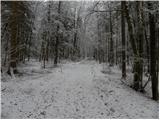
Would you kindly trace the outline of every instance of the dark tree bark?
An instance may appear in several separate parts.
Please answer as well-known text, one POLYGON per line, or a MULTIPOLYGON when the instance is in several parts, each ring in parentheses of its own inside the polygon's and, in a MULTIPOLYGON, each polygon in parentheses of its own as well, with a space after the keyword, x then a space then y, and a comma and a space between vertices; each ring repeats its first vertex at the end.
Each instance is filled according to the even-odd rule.
POLYGON ((11 49, 10 54, 10 63, 8 71, 9 74, 11 74, 10 68, 14 69, 13 70, 14 75, 16 72, 17 74, 17 62, 16 64, 17 58, 17 28, 18 30, 17 22, 18 8, 18 2, 15 1, 13 2, 12 3, 11 13, 12 12, 11 14, 10 21, 15 20, 12 22, 10 22, 11 34, 10 45, 11 49))
MULTIPOLYGON (((139 90, 140 88, 140 81, 142 81, 142 75, 141 66, 142 66, 140 54, 138 48, 136 44, 137 40, 136 42, 134 35, 133 28, 131 20, 129 13, 128 6, 124 0, 124 2, 125 14, 128 26, 129 33, 130 37, 130 41, 133 52, 134 61, 133 66, 134 64, 133 70, 134 68, 133 72, 134 70, 134 83, 133 87, 135 90, 139 90)), ((139 14, 140 16, 140 13, 139 14)))
MULTIPOLYGON (((59 25, 57 25, 57 31, 56 29, 57 33, 56 38, 55 51, 55 55, 54 64, 57 65, 59 53, 59 37, 60 39, 59 34, 59 25)), ((61 1, 59 1, 58 8, 58 13, 60 16, 61 5, 61 1)))
POLYGON ((74 30, 75 28, 74 34, 74 38, 73 42, 74 50, 76 48, 77 38, 77 19, 79 19, 75 17, 78 15, 76 15, 77 13, 77 9, 75 8, 74 23, 74 30))
POLYGON ((118 37, 119 33, 118 18, 118 11, 116 11, 116 18, 117 22, 116 33, 117 34, 115 46, 116 46, 116 50, 115 54, 116 52, 115 57, 115 62, 117 66, 118 62, 118 46, 119 36, 118 37))
MULTIPOLYGON (((144 35, 144 40, 146 41, 143 41, 147 44, 145 44, 146 46, 146 50, 147 64, 147 68, 146 72, 149 73, 150 71, 150 51, 148 50, 150 50, 148 37, 147 36, 147 29, 144 28, 148 28, 148 24, 147 26, 144 16, 144 13, 143 15, 143 21, 144 35)), ((147 15, 148 17, 148 14, 147 15)))
POLYGON ((43 36, 44 38, 42 42, 42 56, 43 64, 43 68, 45 68, 45 62, 46 58, 45 51, 45 45, 44 41, 46 40, 46 35, 43 36))
POLYGON ((7 61, 8 51, 9 41, 9 37, 6 42, 6 46, 5 44, 6 48, 5 46, 5 51, 4 64, 3 65, 5 66, 7 61))
MULTIPOLYGON (((130 50, 129 45, 129 41, 127 41, 126 42, 127 46, 126 44, 127 51, 126 55, 127 53, 126 58, 127 56, 127 66, 128 64, 129 66, 130 62, 129 58, 130 60, 129 55, 129 48, 130 50)), ((127 33, 127 40, 129 39, 128 32, 127 33)))
POLYGON ((75 8, 74 19, 74 30, 73 43, 73 48, 72 53, 73 51, 72 58, 74 60, 75 60, 77 49, 77 34, 78 22, 77 24, 78 20, 78 17, 77 8, 75 8))
MULTIPOLYGON (((48 62, 49 53, 49 49, 50 35, 50 31, 48 29, 47 34, 47 38, 46 51, 46 59, 48 62)), ((49 1, 48 6, 48 14, 47 12, 48 16, 48 23, 50 26, 50 19, 51 7, 51 3, 49 1)))
MULTIPOLYGON (((152 96, 154 100, 158 100, 159 98, 158 83, 158 77, 156 73, 156 40, 155 31, 156 33, 155 28, 155 18, 154 14, 150 13, 149 12, 149 16, 150 32, 150 72, 152 84, 152 96)), ((148 7, 151 11, 153 8, 153 7, 152 3, 149 2, 148 5, 148 7)))
MULTIPOLYGON (((112 23, 112 16, 111 9, 109 13, 110 17, 110 54, 109 52, 110 56, 109 54, 110 58, 109 57, 110 61, 110 66, 113 66, 114 64, 114 51, 113 47, 114 45, 113 40, 112 36, 113 37, 112 23)), ((110 7, 109 5, 110 9, 112 8, 110 7)))
POLYGON ((29 41, 28 46, 29 44, 28 49, 28 61, 30 60, 30 56, 31 52, 30 54, 31 49, 30 51, 31 47, 31 43, 32 37, 32 30, 30 33, 29 41))
POLYGON ((122 38, 122 78, 125 79, 126 77, 126 51, 125 38, 125 22, 124 9, 125 5, 124 7, 125 4, 124 1, 121 1, 121 11, 122 9, 121 14, 121 28, 122 34, 121 32, 122 38))
MULTIPOLYGON (((98 60, 100 64, 101 62, 101 46, 100 48, 101 42, 101 36, 100 29, 101 31, 100 24, 101 24, 99 19, 98 19, 97 24, 97 28, 98 42, 98 51, 96 52, 98 52, 97 56, 98 54, 98 60)), ((99 18, 99 14, 96 16, 99 18)))
POLYGON ((143 19, 142 21, 143 17, 143 2, 142 1, 138 1, 137 3, 138 13, 138 37, 139 45, 138 43, 139 47, 138 45, 139 57, 138 61, 139 63, 139 73, 138 71, 139 81, 140 89, 142 89, 143 85, 143 43, 144 39, 143 35, 144 37, 143 31, 144 33, 143 24, 143 19))
POLYGON ((133 52, 134 56, 133 54, 134 58, 134 64, 133 62, 134 68, 133 67, 134 71, 133 69, 134 73, 134 86, 133 86, 135 90, 138 90, 139 89, 139 85, 138 80, 139 80, 138 75, 138 65, 139 65, 136 59, 138 57, 138 53, 135 40, 133 32, 133 27, 131 21, 131 17, 130 19, 128 7, 125 1, 124 0, 125 12, 126 20, 128 25, 128 29, 130 38, 130 41, 133 52))
POLYGON ((128 6, 126 3, 126 1, 124 1, 125 7, 125 15, 128 26, 128 29, 130 38, 131 48, 132 46, 134 56, 137 56, 138 54, 137 48, 136 45, 134 36, 133 32, 133 28, 131 20, 129 13, 128 6))

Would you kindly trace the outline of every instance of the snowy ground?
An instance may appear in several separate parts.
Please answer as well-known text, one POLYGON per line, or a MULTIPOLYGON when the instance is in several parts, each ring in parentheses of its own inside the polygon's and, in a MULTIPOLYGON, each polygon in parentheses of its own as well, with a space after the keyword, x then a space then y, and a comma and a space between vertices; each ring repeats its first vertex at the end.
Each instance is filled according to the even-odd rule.
POLYGON ((2 88, 1 92, 2 104, 2 112, 1 117, 4 118, 67 118, 109 118, 158 118, 158 103, 145 96, 141 93, 137 92, 133 90, 129 87, 123 84, 120 80, 120 71, 116 70, 105 74, 102 72, 103 66, 93 61, 81 61, 76 63, 68 62, 58 67, 54 68, 41 69, 38 62, 29 63, 25 66, 23 66, 23 70, 26 74, 22 76, 16 77, 16 79, 8 80, 9 81, 2 80, 2 88))

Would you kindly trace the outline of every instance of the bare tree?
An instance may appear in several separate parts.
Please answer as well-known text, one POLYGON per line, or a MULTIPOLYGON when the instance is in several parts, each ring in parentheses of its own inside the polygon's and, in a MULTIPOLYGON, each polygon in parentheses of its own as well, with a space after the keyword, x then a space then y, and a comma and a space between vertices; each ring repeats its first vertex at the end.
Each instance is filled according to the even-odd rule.
POLYGON ((121 30, 122 34, 121 32, 122 38, 122 78, 125 79, 126 77, 126 49, 125 42, 126 44, 125 37, 125 15, 124 10, 125 4, 123 0, 121 3, 121 30))

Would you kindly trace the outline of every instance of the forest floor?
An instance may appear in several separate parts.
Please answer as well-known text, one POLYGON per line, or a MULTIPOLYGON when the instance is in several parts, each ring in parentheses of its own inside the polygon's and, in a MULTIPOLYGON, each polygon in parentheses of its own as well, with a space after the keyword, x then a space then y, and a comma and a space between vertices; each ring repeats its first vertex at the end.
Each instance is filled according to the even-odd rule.
POLYGON ((150 98, 139 92, 135 91, 121 82, 121 71, 115 67, 104 74, 103 69, 103 64, 99 64, 94 61, 83 60, 79 62, 67 62, 62 64, 57 67, 47 67, 46 69, 42 69, 39 62, 32 61, 23 65, 19 68, 23 74, 21 76, 17 76, 13 79, 5 78, 3 79, 4 75, 2 75, 1 90, 1 118, 67 118, 109 118, 158 118, 158 102, 154 101, 150 98))

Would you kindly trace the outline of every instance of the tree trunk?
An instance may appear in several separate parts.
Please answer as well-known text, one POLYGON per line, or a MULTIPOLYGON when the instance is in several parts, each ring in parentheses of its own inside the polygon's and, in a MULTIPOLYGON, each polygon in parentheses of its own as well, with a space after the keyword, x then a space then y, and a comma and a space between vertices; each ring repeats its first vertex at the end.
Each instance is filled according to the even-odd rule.
POLYGON ((121 14, 121 28, 122 34, 121 32, 122 38, 122 78, 125 79, 126 77, 126 53, 125 50, 126 52, 125 39, 125 24, 124 11, 124 6, 125 8, 124 4, 125 6, 124 1, 121 1, 121 11, 122 9, 121 14))
MULTIPOLYGON (((55 55, 54 64, 57 65, 59 53, 58 54, 59 50, 59 47, 58 49, 59 45, 59 25, 57 25, 57 31, 56 29, 57 35, 56 33, 56 38, 55 51, 55 55)), ((59 1, 58 8, 58 13, 60 16, 61 3, 61 1, 59 1)))
POLYGON ((138 35, 139 47, 138 45, 139 49, 138 47, 139 53, 139 60, 138 58, 139 64, 139 69, 140 69, 138 73, 139 75, 139 81, 140 89, 142 89, 143 85, 143 43, 144 39, 143 35, 144 37, 143 31, 144 33, 143 24, 143 19, 142 21, 143 17, 143 2, 142 1, 138 1, 137 3, 138 9, 138 35))
POLYGON ((134 37, 132 24, 131 19, 129 15, 128 5, 127 7, 125 0, 124 2, 124 7, 125 5, 124 9, 127 22, 128 26, 129 33, 130 37, 130 41, 133 52, 134 56, 133 54, 134 60, 134 65, 133 70, 134 68, 133 72, 134 70, 134 83, 133 87, 135 90, 139 90, 139 86, 140 88, 139 83, 139 82, 141 78, 139 73, 140 71, 138 70, 142 69, 140 67, 140 63, 139 59, 140 61, 139 52, 136 45, 136 41, 134 37))
POLYGON ((30 59, 30 52, 31 44, 32 36, 32 32, 31 30, 30 35, 28 46, 29 44, 28 49, 28 62, 30 59))
POLYGON ((74 23, 74 31, 75 29, 74 34, 74 39, 73 43, 74 49, 76 49, 77 39, 77 18, 78 20, 77 15, 77 9, 75 8, 74 23))
MULTIPOLYGON (((113 31, 112 31, 112 18, 111 18, 112 17, 111 10, 110 10, 109 15, 110 15, 110 66, 113 66, 114 65, 114 50, 113 50, 113 45, 114 45, 112 36, 113 37, 113 31)), ((111 9, 111 8, 110 8, 111 9)))
MULTIPOLYGON (((49 49, 50 35, 50 30, 48 30, 47 33, 47 37, 45 38, 47 38, 46 51, 46 59, 48 62, 49 53, 49 49)), ((48 16, 48 25, 50 25, 50 15, 51 3, 49 1, 48 6, 48 14, 47 12, 48 16)))
POLYGON ((18 11, 17 4, 19 4, 15 1, 13 2, 12 3, 12 7, 11 11, 12 11, 10 19, 10 21, 14 20, 14 21, 10 23, 11 32, 10 47, 11 45, 10 58, 10 63, 8 71, 9 74, 11 74, 10 68, 14 69, 13 70, 14 75, 16 72, 17 74, 17 65, 16 61, 17 57, 17 28, 18 30, 17 26, 18 28, 17 23, 17 19, 18 11))
MULTIPOLYGON (((152 84, 152 96, 154 100, 158 100, 159 98, 158 82, 158 78, 156 74, 156 43, 155 28, 155 18, 154 14, 150 13, 149 12, 149 16, 150 32, 150 72, 152 84)), ((151 11, 153 8, 153 7, 152 3, 148 3, 148 6, 151 11)))

